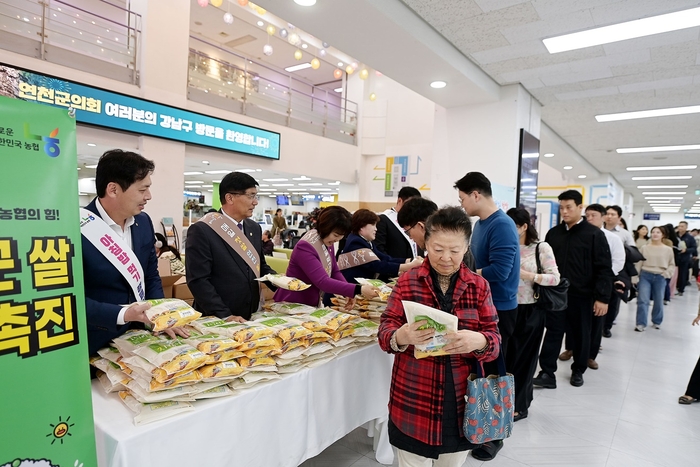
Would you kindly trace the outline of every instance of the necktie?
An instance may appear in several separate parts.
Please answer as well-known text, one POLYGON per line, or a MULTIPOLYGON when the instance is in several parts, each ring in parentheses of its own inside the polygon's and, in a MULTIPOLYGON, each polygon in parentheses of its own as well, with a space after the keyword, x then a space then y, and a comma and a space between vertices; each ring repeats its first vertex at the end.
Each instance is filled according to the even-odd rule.
POLYGON ((242 231, 243 231, 243 224, 239 222, 237 225, 238 228, 242 231))

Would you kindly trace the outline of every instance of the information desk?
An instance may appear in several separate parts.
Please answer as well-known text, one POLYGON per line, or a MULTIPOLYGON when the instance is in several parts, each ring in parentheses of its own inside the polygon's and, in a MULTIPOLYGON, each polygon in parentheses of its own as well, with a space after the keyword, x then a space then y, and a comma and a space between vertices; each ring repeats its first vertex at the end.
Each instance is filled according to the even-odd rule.
POLYGON ((391 464, 393 457, 386 430, 387 408, 393 357, 381 351, 375 343, 349 352, 320 366, 285 375, 281 379, 259 385, 232 396, 193 402, 196 410, 139 427, 133 425, 133 414, 119 399, 117 393, 105 394, 98 381, 94 380, 92 390, 98 463, 102 467, 112 466, 125 467, 234 466, 238 467, 283 466, 296 467, 307 459, 313 457, 357 427, 371 421, 370 433, 374 432, 376 456, 380 462, 391 464))

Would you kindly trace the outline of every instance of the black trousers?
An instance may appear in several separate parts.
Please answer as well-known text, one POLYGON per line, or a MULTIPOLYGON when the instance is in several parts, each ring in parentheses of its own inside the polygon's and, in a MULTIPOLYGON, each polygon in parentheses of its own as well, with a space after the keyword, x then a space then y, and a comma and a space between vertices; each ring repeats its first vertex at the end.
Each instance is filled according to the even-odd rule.
POLYGON ((506 364, 507 371, 513 374, 515 383, 515 412, 527 411, 533 399, 533 379, 537 366, 537 359, 541 341, 543 336, 546 312, 542 310, 537 309, 535 304, 520 304, 518 308, 514 332, 510 339, 507 353, 506 364))
MULTIPOLYGON (((510 310, 497 310, 499 318, 498 326, 501 337, 501 350, 505 359, 507 363, 509 352, 509 346, 511 346, 511 339, 515 331, 518 312, 518 308, 510 310)), ((486 375, 497 374, 498 370, 497 361, 484 363, 484 371, 486 375)), ((507 366, 507 371, 510 371, 507 366)))
MULTIPOLYGON (((700 359, 699 359, 690 378, 690 380, 685 393, 687 395, 700 400, 700 359)), ((516 386, 516 396, 517 394, 517 384, 516 386)))
POLYGON ((593 314, 593 297, 579 297, 568 295, 568 308, 563 312, 547 312, 545 325, 547 329, 540 354, 539 363, 543 371, 554 377, 557 367, 557 359, 561 348, 563 336, 566 330, 568 341, 573 352, 574 360, 571 366, 572 370, 584 373, 587 367, 590 352, 591 330, 593 314))
POLYGON ((614 322, 618 315, 621 300, 620 296, 617 292, 613 286, 613 288, 608 305, 608 311, 604 318, 604 323, 603 328, 609 330, 612 328, 614 322))
POLYGON ((606 318, 610 312, 609 310, 607 315, 601 316, 597 316, 593 315, 591 324, 590 345, 589 358, 595 360, 598 354, 601 345, 602 337, 602 333, 604 326, 606 322, 606 318))
POLYGON ((677 288, 678 292, 683 293, 689 279, 690 259, 686 260, 679 260, 678 265, 679 271, 677 283, 677 288))

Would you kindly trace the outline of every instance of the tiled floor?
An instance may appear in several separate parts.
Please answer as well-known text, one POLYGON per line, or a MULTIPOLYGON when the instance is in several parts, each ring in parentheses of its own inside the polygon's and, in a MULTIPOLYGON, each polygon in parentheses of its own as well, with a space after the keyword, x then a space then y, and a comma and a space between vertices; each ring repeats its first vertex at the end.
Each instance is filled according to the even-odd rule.
MULTIPOLYGON (((661 330, 649 328, 644 333, 634 332, 636 303, 622 304, 612 338, 603 340, 603 349, 598 358, 599 370, 584 373, 585 385, 577 389, 569 384, 569 363, 559 365, 557 389, 537 389, 528 417, 516 423, 513 435, 494 460, 486 463, 469 458, 464 466, 513 467, 519 466, 640 467, 660 466, 687 467, 700 465, 700 404, 689 406, 677 404, 677 398, 684 393, 690 375, 700 354, 700 326, 692 327, 691 323, 698 311, 699 294, 695 285, 686 288, 684 297, 675 297, 666 308, 661 330)), ((303 463, 302 467, 380 467, 373 456, 372 441, 360 427, 331 446, 318 456, 303 463)))

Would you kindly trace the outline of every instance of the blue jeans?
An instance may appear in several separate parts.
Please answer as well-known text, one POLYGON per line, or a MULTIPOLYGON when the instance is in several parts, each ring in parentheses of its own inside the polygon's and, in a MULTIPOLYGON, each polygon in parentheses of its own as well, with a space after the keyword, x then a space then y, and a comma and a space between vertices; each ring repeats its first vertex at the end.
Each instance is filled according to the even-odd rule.
POLYGON ((664 290, 666 286, 666 279, 660 274, 655 274, 645 271, 641 271, 638 287, 637 309, 636 324, 647 327, 647 317, 650 298, 653 299, 652 318, 652 324, 661 325, 663 318, 663 306, 664 290))

